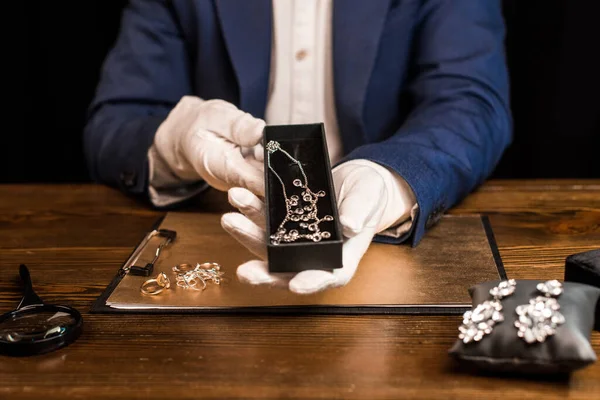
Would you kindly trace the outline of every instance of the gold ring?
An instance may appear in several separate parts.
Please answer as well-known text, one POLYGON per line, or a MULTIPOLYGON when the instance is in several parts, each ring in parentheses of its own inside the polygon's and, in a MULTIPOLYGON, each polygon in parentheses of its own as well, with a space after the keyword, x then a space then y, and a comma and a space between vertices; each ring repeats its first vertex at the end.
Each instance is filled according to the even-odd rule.
POLYGON ((164 272, 160 272, 155 279, 153 278, 148 280, 143 283, 140 290, 143 294, 152 295, 156 295, 160 293, 165 289, 170 289, 170 280, 164 272))

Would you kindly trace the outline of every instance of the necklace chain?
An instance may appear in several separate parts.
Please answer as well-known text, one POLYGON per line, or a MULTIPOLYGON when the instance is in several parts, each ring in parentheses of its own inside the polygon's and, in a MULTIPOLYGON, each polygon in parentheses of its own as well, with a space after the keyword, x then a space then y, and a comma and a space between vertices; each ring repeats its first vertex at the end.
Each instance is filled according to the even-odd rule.
POLYGON ((317 242, 331 237, 331 233, 327 231, 321 231, 319 225, 322 221, 333 221, 332 215, 327 215, 322 218, 318 218, 318 208, 317 203, 319 198, 327 194, 323 191, 313 192, 308 186, 308 179, 302 166, 301 162, 292 157, 288 152, 281 148, 280 143, 276 141, 269 141, 266 146, 267 152, 267 163, 270 170, 277 178, 281 185, 286 207, 286 216, 280 224, 275 234, 270 236, 271 244, 278 245, 282 242, 292 242, 302 239, 311 240, 317 242), (277 151, 281 152, 294 163, 297 165, 302 175, 304 182, 299 179, 294 179, 292 183, 295 187, 303 188, 303 190, 300 196, 296 195, 289 196, 282 178, 271 165, 271 155, 277 151), (290 222, 298 222, 298 228, 288 230, 285 225, 290 222))

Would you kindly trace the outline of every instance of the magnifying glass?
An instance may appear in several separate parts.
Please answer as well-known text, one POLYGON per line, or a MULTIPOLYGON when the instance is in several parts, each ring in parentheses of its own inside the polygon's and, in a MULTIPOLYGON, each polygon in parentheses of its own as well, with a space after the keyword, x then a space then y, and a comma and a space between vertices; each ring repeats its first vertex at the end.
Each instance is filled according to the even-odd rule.
POLYGON ((24 284, 24 295, 16 310, 0 315, 0 354, 12 356, 27 356, 47 353, 69 345, 77 339, 81 333, 83 321, 81 314, 76 310, 66 306, 45 304, 33 290, 30 274, 28 268, 22 264, 19 269, 20 276, 24 284))

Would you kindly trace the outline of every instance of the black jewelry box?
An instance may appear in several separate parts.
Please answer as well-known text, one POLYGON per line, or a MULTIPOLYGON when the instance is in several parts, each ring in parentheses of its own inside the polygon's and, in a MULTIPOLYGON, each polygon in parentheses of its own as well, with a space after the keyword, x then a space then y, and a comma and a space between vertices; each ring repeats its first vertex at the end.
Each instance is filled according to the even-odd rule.
MULTIPOLYGON (((324 124, 276 125, 266 126, 263 132, 265 183, 266 223, 266 235, 268 255, 269 272, 300 272, 306 270, 333 270, 342 267, 342 252, 343 238, 341 230, 324 129, 324 124), (277 233, 288 212, 286 205, 292 196, 298 196, 297 205, 290 206, 290 210, 303 209, 303 214, 294 214, 301 218, 309 213, 311 204, 303 199, 304 188, 293 183, 304 182, 303 171, 306 177, 307 187, 314 194, 323 191, 325 195, 317 200, 317 216, 321 221, 317 224, 321 234, 321 239, 309 239, 305 237, 289 242, 282 240, 277 244, 272 244, 272 236, 277 233), (326 216, 332 216, 332 221, 322 219, 326 216), (285 184, 285 194, 281 184, 285 184), (308 207, 308 212, 303 208, 308 207)), ((287 234, 294 230, 301 234, 315 234, 305 227, 314 220, 287 221, 284 226, 287 234)))
MULTIPOLYGON (((565 258, 565 262, 564 281, 566 281, 582 283, 600 288, 600 249, 599 249, 572 254, 565 258)), ((596 305, 595 330, 600 331, 600 301, 596 305)))

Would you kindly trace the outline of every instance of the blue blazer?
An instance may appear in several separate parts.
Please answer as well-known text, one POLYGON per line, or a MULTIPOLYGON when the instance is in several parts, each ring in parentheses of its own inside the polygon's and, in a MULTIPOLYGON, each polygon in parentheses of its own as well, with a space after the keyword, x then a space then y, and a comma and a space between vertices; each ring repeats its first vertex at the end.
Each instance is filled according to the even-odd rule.
MULTIPOLYGON (((409 239, 413 247, 447 209, 457 203, 490 175, 511 140, 512 133, 507 76, 503 42, 505 29, 499 0, 335 0, 333 14, 334 85, 337 114, 346 159, 367 159, 391 168, 403 177, 415 192, 420 211, 409 234, 399 240, 376 237, 381 241, 401 242, 409 239)), ((272 13, 270 0, 131 0, 123 13, 121 30, 116 43, 104 63, 98 88, 90 108, 84 139, 86 156, 93 179, 131 194, 147 196, 148 176, 147 152, 159 125, 183 95, 196 95, 205 99, 221 98, 260 118, 264 118, 267 99, 270 65, 272 13)))

